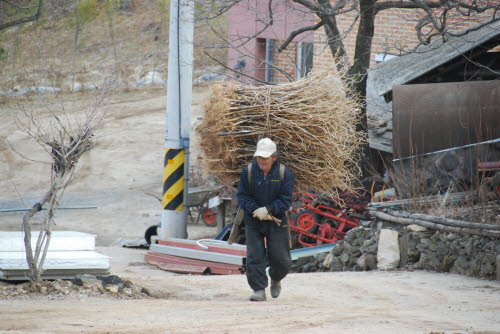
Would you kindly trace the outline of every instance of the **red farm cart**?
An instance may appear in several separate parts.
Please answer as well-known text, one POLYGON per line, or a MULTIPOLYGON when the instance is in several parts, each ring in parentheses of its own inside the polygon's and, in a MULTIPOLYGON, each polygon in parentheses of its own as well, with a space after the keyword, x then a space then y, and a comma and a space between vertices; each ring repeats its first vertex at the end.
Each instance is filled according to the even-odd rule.
POLYGON ((362 196, 346 193, 341 193, 339 197, 340 201, 336 201, 331 198, 311 193, 294 193, 294 203, 290 220, 290 227, 292 234, 292 241, 294 248, 299 247, 310 247, 320 245, 326 243, 333 243, 344 238, 345 233, 349 230, 358 226, 360 219, 365 219, 365 213, 366 205, 369 201, 362 196))

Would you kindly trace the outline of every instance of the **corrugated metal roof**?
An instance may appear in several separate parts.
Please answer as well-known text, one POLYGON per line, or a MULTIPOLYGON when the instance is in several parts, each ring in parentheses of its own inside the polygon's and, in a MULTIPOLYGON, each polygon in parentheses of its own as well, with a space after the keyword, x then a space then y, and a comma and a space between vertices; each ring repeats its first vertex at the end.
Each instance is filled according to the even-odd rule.
POLYGON ((367 96, 366 96, 368 123, 368 130, 369 146, 374 149, 385 152, 392 153, 392 102, 386 103, 383 97, 379 96, 376 94, 369 80, 367 83, 367 96))
POLYGON ((375 66, 369 69, 368 79, 371 83, 376 93, 380 96, 385 94, 391 91, 393 86, 407 83, 441 65, 459 56, 500 35, 500 20, 498 20, 460 37, 450 37, 444 44, 442 40, 435 40, 429 44, 420 46, 417 51, 385 62, 375 66))

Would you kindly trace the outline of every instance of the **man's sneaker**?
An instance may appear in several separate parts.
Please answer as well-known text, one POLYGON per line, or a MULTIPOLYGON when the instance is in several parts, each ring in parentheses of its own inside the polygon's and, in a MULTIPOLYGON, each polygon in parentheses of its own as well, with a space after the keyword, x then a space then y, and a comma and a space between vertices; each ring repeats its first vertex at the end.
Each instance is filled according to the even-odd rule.
POLYGON ((277 298, 280 295, 281 287, 280 281, 275 281, 271 279, 271 284, 270 289, 271 295, 273 298, 277 298))
POLYGON ((266 297, 265 290, 254 290, 254 294, 251 296, 250 297, 250 301, 266 301, 266 297))

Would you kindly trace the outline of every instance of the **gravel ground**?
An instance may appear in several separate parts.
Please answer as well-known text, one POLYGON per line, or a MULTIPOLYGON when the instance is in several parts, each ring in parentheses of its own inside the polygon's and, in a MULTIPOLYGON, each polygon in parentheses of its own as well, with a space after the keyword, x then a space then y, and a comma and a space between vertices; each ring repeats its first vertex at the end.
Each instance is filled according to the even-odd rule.
MULTIPOLYGON (((111 272, 142 290, 133 296, 108 290, 98 291, 69 286, 67 294, 49 286, 44 293, 21 286, 26 293, 10 294, 13 286, 1 284, 0 309, 0 333, 263 333, 500 333, 500 282, 479 280, 456 275, 421 272, 351 272, 292 274, 285 279, 281 297, 262 303, 248 302, 249 290, 244 275, 228 276, 208 276, 180 275, 166 272, 144 262, 145 250, 118 247, 122 239, 141 238, 146 228, 159 222, 161 212, 158 201, 147 193, 160 195, 162 178, 165 96, 163 89, 120 93, 114 96, 96 148, 82 160, 75 183, 66 191, 65 204, 96 205, 96 209, 59 211, 56 217, 57 229, 94 233, 97 237, 97 251, 111 256, 111 272), (141 292, 144 287, 150 295, 141 292)), ((45 191, 49 173, 47 167, 21 158, 0 142, 0 207, 32 206, 34 200, 45 191)), ((0 139, 6 139, 27 156, 43 159, 43 152, 17 129, 9 113, 0 113, 0 139)), ((22 213, 0 214, 2 230, 20 230, 22 213)), ((196 87, 194 97, 193 122, 197 121, 203 101, 211 93, 207 87, 196 87)), ((201 224, 188 224, 189 237, 195 239, 214 236, 216 231, 201 224)), ((196 167, 196 138, 193 138, 192 165, 196 167)), ((78 97, 68 109, 76 109, 85 96, 78 97)), ((1 108, 15 112, 15 105, 7 104, 1 108)))

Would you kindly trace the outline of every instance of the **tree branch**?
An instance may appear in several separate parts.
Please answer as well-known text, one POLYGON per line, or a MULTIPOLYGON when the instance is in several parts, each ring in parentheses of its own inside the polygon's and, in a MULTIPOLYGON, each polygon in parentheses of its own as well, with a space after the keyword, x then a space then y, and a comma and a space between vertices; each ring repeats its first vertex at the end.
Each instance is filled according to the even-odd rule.
POLYGON ((490 20, 481 24, 476 25, 458 32, 448 32, 448 35, 455 37, 461 37, 473 31, 476 31, 480 29, 486 25, 500 20, 500 17, 498 17, 490 20))
MULTIPOLYGON (((422 7, 414 3, 415 2, 400 0, 397 0, 393 1, 375 2, 375 13, 377 13, 383 10, 395 8, 404 9, 413 9, 422 8, 422 7)), ((438 8, 442 6, 443 5, 441 1, 426 1, 428 2, 422 1, 423 2, 430 8, 438 8)))
MULTIPOLYGON (((7 28, 24 23, 32 21, 34 21, 40 18, 42 10, 43 4, 43 0, 39 0, 38 8, 36 13, 33 16, 27 17, 9 22, 2 24, 0 24, 0 31, 7 28)), ((4 1, 6 0, 1 0, 4 1)))
MULTIPOLYGON (((234 49, 242 55, 258 60, 262 62, 266 61, 258 57, 252 55, 252 51, 247 50, 247 54, 240 50, 240 49, 246 42, 236 46, 230 41, 226 39, 226 37, 221 34, 209 24, 208 25, 216 35, 230 47, 234 49)), ((289 79, 289 81, 294 81, 294 79, 289 73, 278 67, 268 62, 267 65, 283 74, 283 75, 289 79)), ((272 84, 247 75, 243 75, 245 76, 255 80, 255 81, 267 84, 272 84)), ((226 68, 227 68, 222 62, 212 57, 207 54, 211 59, 215 61, 219 64, 226 68)), ((236 71, 230 68, 227 69, 235 73, 242 74, 244 73, 236 71)), ((252 39, 258 36, 254 34, 252 39)))
POLYGON ((268 5, 269 16, 269 20, 268 25, 273 25, 274 21, 272 9, 272 0, 269 0, 268 5))
POLYGON ((331 5, 330 0, 318 0, 319 5, 317 8, 316 14, 321 20, 325 26, 325 32, 327 36, 328 40, 327 40, 332 54, 337 64, 337 69, 341 71, 347 68, 349 62, 347 54, 338 28, 336 19, 336 15, 331 15, 325 14, 325 10, 329 13, 335 13, 331 5))
POLYGON ((254 35, 246 39, 248 40, 235 48, 238 48, 244 44, 258 36, 263 32, 270 26, 273 25, 274 21, 272 9, 272 1, 274 0, 268 0, 268 7, 269 15, 268 22, 266 23, 262 21, 264 20, 258 20, 258 22, 261 22, 264 26, 264 27, 255 33, 254 34, 254 35))
MULTIPOLYGON (((272 9, 272 4, 273 0, 268 0, 268 4, 267 7, 268 11, 267 22, 264 21, 264 19, 257 19, 257 22, 263 23, 263 27, 254 33, 253 32, 252 36, 247 36, 239 38, 240 40, 239 45, 233 45, 231 46, 237 49, 243 46, 257 37, 263 32, 267 29, 274 24, 274 17, 272 9)), ((208 25, 212 31, 213 31, 220 37, 221 37, 219 33, 216 32, 212 25, 208 24, 208 25)), ((207 22, 211 19, 207 18, 206 20, 207 22)), ((224 41, 224 38, 220 38, 223 39, 224 41)))
POLYGON ((6 0, 0 0, 1 1, 2 1, 6 3, 11 6, 15 7, 19 9, 25 10, 27 9, 31 9, 36 7, 36 5, 34 5, 27 7, 23 7, 6 0))
POLYGON ((242 75, 258 82, 265 84, 271 84, 271 85, 273 84, 256 78, 241 72, 235 70, 229 67, 222 62, 215 58, 207 52, 205 51, 203 52, 211 59, 220 65, 229 70, 237 74, 242 75))
MULTIPOLYGON (((203 9, 213 14, 209 16, 200 15, 200 19, 203 20, 210 20, 215 19, 221 16, 231 9, 233 7, 239 4, 242 0, 235 0, 231 1, 223 1, 223 6, 218 7, 214 9, 213 7, 203 9)), ((194 20, 197 20, 196 16, 194 20)))
POLYGON ((293 31, 289 36, 278 48, 278 52, 279 52, 283 51, 296 36, 304 32, 309 31, 313 31, 323 26, 324 23, 321 20, 320 22, 313 26, 309 26, 293 31))
POLYGON ((26 258, 29 268, 30 280, 35 281, 39 278, 39 271, 36 262, 34 261, 34 257, 33 250, 31 244, 31 226, 30 221, 33 216, 38 212, 42 210, 43 205, 51 198, 55 190, 54 185, 51 185, 50 189, 49 189, 40 202, 36 203, 23 217, 23 223, 22 223, 24 234, 24 242, 26 253, 26 258))
POLYGON ((305 7, 309 9, 314 12, 317 12, 319 8, 319 7, 315 5, 311 2, 307 0, 293 0, 293 2, 300 4, 305 7))

